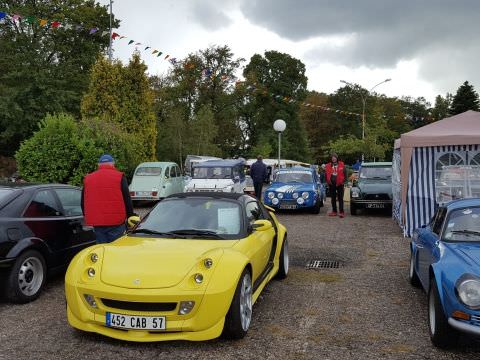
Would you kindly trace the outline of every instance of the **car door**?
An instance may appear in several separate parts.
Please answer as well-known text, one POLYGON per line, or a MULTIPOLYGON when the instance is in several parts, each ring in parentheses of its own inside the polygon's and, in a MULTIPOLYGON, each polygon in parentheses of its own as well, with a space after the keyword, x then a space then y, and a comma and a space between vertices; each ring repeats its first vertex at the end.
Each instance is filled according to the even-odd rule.
POLYGON ((83 213, 81 207, 81 190, 73 188, 55 188, 54 190, 62 207, 62 211, 69 227, 69 239, 67 245, 69 255, 72 256, 83 248, 95 244, 95 236, 93 227, 85 226, 84 223, 83 213))
POLYGON ((170 166, 166 166, 164 172, 163 182, 164 196, 166 197, 172 194, 173 193, 172 184, 172 180, 171 173, 172 167, 170 166))
MULTIPOLYGON (((253 275, 254 281, 262 274, 267 267, 272 249, 275 232, 273 227, 266 231, 257 231, 253 230, 250 235, 253 239, 254 247, 257 250, 252 254, 253 270, 253 275)), ((252 225, 256 220, 263 219, 267 220, 264 215, 257 201, 251 201, 246 204, 245 210, 246 212, 246 217, 249 225, 252 225)))
POLYGON ((46 244, 50 251, 50 256, 51 266, 55 267, 64 264, 66 260, 66 252, 69 244, 70 234, 70 228, 69 221, 64 215, 56 197, 52 189, 41 188, 33 195, 32 199, 27 206, 23 214, 24 223, 30 229, 32 237, 39 238, 46 244))
POLYGON ((436 212, 434 217, 431 223, 420 230, 417 241, 418 274, 421 281, 424 285, 428 289, 429 279, 429 267, 435 260, 438 255, 439 241, 447 210, 443 207, 439 207, 436 212))
POLYGON ((175 193, 179 193, 183 192, 183 187, 184 189, 183 182, 183 178, 180 169, 177 165, 174 166, 175 170, 175 176, 176 174, 175 180, 175 193))

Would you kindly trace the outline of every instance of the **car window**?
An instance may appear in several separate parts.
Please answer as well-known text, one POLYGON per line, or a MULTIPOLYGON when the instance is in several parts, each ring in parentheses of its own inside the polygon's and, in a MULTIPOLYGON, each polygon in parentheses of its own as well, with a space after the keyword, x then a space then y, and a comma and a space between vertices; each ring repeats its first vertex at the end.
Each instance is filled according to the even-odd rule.
POLYGON ((235 202, 218 199, 204 198, 174 198, 161 201, 142 221, 137 229, 145 228, 161 232, 169 232, 190 229, 213 231, 226 239, 230 239, 237 238, 242 228, 241 223, 242 216, 241 211, 241 206, 235 202))
POLYGON ((175 178, 176 177, 176 173, 175 168, 173 165, 170 169, 170 176, 171 178, 175 178))
POLYGON ((134 176, 157 176, 161 175, 162 168, 160 167, 139 167, 135 172, 134 176))
POLYGON ((55 189, 66 216, 74 216, 83 215, 81 207, 81 191, 76 189, 55 189))
POLYGON ((170 167, 167 167, 165 170, 165 177, 166 179, 170 178, 170 167))
POLYGON ((441 229, 442 231, 442 226, 445 219, 445 216, 447 211, 445 207, 440 207, 435 214, 434 218, 432 222, 432 231, 438 235, 440 235, 441 229))
POLYGON ((448 241, 473 241, 477 242, 480 241, 480 207, 471 207, 469 208, 462 208, 451 211, 448 217, 444 233, 444 239, 448 241))
POLYGON ((253 201, 248 203, 247 204, 245 208, 246 210, 246 216, 250 224, 257 220, 262 219, 264 218, 261 210, 257 202, 253 201))
POLYGON ((53 194, 50 190, 39 190, 35 195, 33 199, 24 213, 24 217, 49 217, 60 216, 61 212, 53 194))

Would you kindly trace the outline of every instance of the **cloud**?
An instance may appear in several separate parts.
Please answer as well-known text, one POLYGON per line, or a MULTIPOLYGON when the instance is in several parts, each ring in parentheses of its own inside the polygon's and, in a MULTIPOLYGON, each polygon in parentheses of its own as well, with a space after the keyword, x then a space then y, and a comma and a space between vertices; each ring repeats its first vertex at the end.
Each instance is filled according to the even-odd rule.
POLYGON ((478 43, 478 15, 480 11, 480 0, 459 0, 454 2, 447 0, 363 0, 359 1, 321 0, 241 0, 240 7, 243 13, 251 22, 266 28, 289 40, 299 41, 307 39, 341 37, 345 39, 340 45, 320 44, 314 47, 304 55, 307 59, 356 67, 365 66, 372 69, 379 68, 393 68, 401 61, 416 60, 419 64, 420 76, 433 82, 441 89, 455 87, 466 79, 480 84, 480 76, 476 64, 480 55, 480 47, 478 43))
POLYGON ((227 26, 233 21, 229 17, 225 12, 221 11, 213 4, 207 1, 198 2, 200 1, 194 3, 191 9, 193 17, 195 21, 208 30, 214 31, 227 26))

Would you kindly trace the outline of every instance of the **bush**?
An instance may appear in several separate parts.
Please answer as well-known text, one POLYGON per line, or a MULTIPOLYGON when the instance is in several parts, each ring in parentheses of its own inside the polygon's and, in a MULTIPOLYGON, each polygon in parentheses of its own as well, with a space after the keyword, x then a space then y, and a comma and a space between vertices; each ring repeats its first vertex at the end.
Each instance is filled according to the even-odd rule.
POLYGON ((122 131, 113 124, 104 122, 98 119, 85 120, 78 124, 72 116, 64 114, 48 115, 40 124, 39 130, 29 139, 23 142, 16 154, 19 172, 24 179, 31 182, 49 183, 54 182, 81 185, 83 181, 83 177, 97 168, 98 158, 104 153, 109 153, 116 159, 116 167, 128 175, 132 174, 137 164, 142 161, 140 141, 135 137, 122 131))

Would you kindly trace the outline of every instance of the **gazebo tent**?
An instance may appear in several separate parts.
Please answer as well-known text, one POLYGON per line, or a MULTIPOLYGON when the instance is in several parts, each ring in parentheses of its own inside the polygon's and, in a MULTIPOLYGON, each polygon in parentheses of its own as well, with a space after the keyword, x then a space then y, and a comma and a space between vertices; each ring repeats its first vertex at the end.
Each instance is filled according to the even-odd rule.
MULTIPOLYGON (((440 185, 445 183, 439 181, 445 177, 442 173, 445 169, 454 168, 464 171, 476 170, 476 176, 468 176, 468 180, 473 178, 477 185, 473 188, 480 190, 480 178, 478 178, 478 170, 480 166, 480 112, 468 111, 430 124, 401 135, 395 142, 393 160, 393 216, 404 230, 405 236, 411 236, 414 229, 429 223, 439 203, 439 195, 444 196, 440 185)), ((465 193, 460 191, 458 195, 462 197, 480 196, 477 190, 465 193)))

